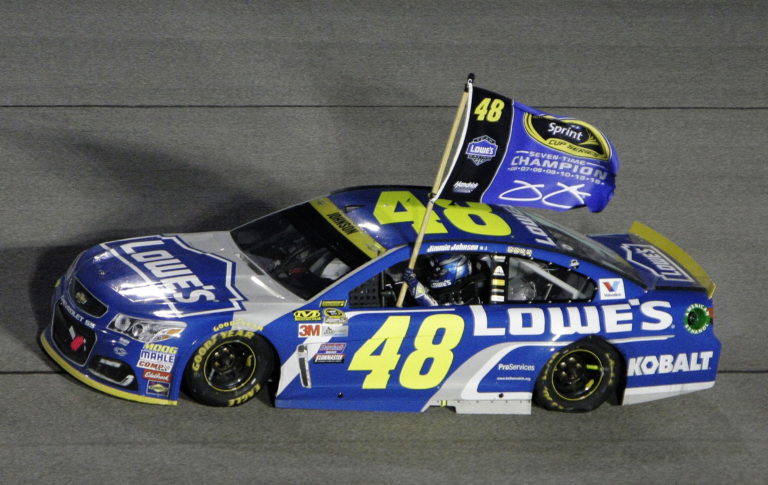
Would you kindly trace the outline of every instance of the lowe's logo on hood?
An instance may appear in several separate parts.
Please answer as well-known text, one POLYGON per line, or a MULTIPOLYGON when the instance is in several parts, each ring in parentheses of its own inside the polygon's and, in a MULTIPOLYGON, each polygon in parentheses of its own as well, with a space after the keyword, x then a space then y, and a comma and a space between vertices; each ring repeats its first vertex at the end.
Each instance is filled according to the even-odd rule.
POLYGON ((234 263, 218 256, 196 250, 188 246, 179 237, 152 236, 105 243, 101 245, 131 270, 128 276, 120 279, 114 289, 123 296, 134 302, 162 303, 169 309, 158 317, 178 317, 241 310, 243 297, 234 287, 234 263))

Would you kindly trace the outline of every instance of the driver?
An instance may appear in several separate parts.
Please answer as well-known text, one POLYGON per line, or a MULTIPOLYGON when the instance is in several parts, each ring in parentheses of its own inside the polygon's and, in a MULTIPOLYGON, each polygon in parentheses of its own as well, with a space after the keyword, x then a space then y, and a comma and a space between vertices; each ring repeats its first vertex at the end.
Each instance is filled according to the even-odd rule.
POLYGON ((474 278, 470 278, 473 274, 473 266, 469 258, 462 254, 438 254, 431 258, 429 264, 431 270, 427 279, 427 288, 420 282, 413 271, 409 269, 405 270, 403 279, 408 285, 411 294, 419 306, 431 306, 470 303, 463 300, 479 300, 477 295, 473 294, 468 298, 464 298, 467 288, 471 294, 476 285, 472 285, 474 278))

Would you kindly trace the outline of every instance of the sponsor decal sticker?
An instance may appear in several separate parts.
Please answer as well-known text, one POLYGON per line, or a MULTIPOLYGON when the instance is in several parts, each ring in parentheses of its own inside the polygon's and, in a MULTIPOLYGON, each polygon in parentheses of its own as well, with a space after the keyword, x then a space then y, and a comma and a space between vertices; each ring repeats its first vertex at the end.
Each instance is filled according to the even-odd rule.
POLYGON ((622 278, 603 278, 598 280, 599 293, 601 300, 606 300, 625 299, 624 283, 622 278))
POLYGON ((168 383, 156 381, 148 381, 147 384, 146 393, 150 395, 160 396, 165 397, 169 397, 170 387, 168 383))
POLYGON ((143 372, 144 379, 167 383, 171 382, 172 373, 168 372, 156 371, 148 369, 145 369, 143 372))
POLYGON ((342 325, 347 323, 347 318, 344 312, 336 308, 327 308, 323 310, 323 324, 331 324, 342 325))
POLYGON ((298 310, 293 312, 294 320, 298 322, 301 321, 321 321, 321 310, 298 310))
POLYGON ((301 338, 315 337, 324 336, 324 337, 331 336, 348 336, 348 325, 310 323, 312 324, 300 324, 298 327, 298 337, 301 338))
POLYGON ((686 310, 684 318, 684 324, 687 331, 693 334, 699 334, 705 331, 711 322, 711 316, 710 318, 709 308, 702 304, 696 303, 689 306, 686 310))
POLYGON ((127 355, 127 350, 123 347, 114 347, 113 350, 115 354, 121 357, 123 357, 127 355))
POLYGON ((347 304, 346 300, 322 300, 320 303, 320 307, 324 308, 333 307, 343 307, 347 304))
POLYGON ((140 358, 136 365, 140 368, 164 372, 169 372, 172 370, 178 348, 156 344, 147 344, 140 352, 140 358))
POLYGON ((642 356, 630 358, 628 364, 628 376, 637 376, 663 374, 667 374, 681 372, 693 372, 710 370, 710 361, 714 355, 714 351, 704 351, 702 352, 682 353, 675 355, 669 354, 642 356))
POLYGON ((324 363, 343 363, 345 358, 345 353, 346 343, 325 343, 320 346, 318 351, 314 357, 314 362, 319 364, 324 363))

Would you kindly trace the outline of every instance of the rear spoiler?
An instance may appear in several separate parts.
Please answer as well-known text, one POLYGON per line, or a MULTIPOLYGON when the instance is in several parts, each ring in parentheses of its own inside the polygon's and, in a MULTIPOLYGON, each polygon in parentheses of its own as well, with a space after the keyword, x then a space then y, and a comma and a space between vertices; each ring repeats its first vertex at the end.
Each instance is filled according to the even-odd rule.
POLYGON ((694 259, 678 246, 664 236, 643 223, 635 221, 630 228, 628 232, 645 240, 663 251, 678 262, 696 281, 700 285, 707 290, 708 298, 712 299, 716 286, 715 284, 706 272, 694 259))

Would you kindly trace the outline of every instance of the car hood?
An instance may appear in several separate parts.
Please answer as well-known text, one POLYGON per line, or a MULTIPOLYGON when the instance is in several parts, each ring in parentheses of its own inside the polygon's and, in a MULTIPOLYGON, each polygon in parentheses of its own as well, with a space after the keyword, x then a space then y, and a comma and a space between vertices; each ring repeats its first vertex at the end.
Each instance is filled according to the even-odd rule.
POLYGON ((129 314, 165 318, 179 318, 244 310, 246 304, 296 301, 297 297, 278 285, 243 256, 227 231, 198 233, 148 236, 103 243, 84 252, 78 260, 73 274, 87 290, 109 307, 129 314))

